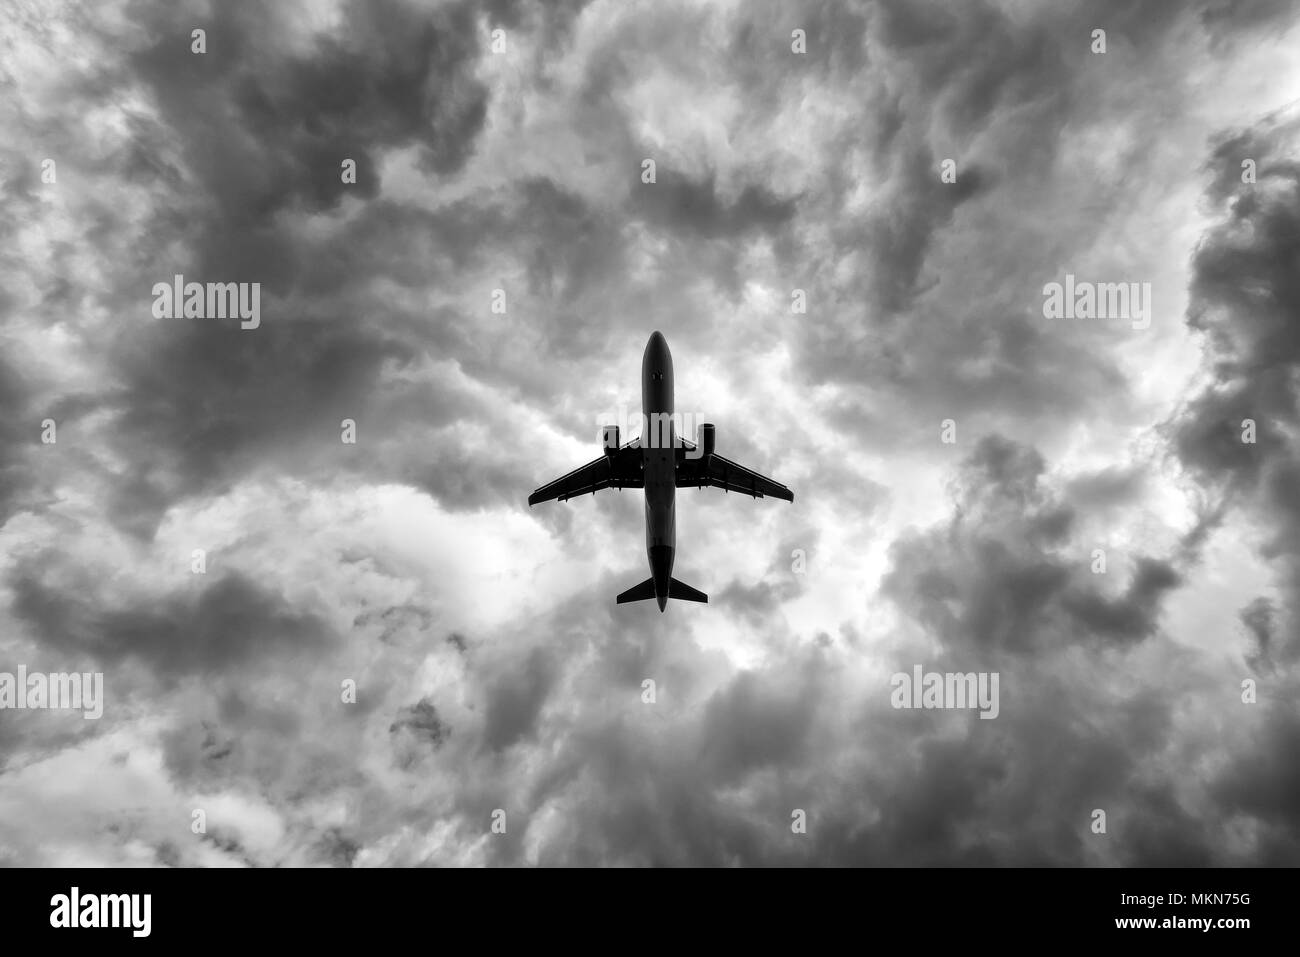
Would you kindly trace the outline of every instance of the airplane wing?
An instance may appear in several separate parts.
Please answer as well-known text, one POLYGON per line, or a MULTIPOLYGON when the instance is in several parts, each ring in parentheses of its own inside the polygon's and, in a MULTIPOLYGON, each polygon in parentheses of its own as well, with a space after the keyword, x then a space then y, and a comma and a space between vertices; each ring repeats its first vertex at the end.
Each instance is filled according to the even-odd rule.
POLYGON ((691 458, 686 455, 686 450, 695 450, 695 444, 683 439, 678 454, 676 481, 677 488, 694 487, 717 487, 729 491, 736 491, 758 498, 771 497, 793 502, 793 493, 791 489, 764 476, 716 454, 691 458))
POLYGON ((641 469, 642 461, 639 443, 634 440, 620 448, 614 455, 601 457, 539 488, 529 496, 528 502, 530 506, 546 501, 557 500, 563 501, 579 495, 591 493, 607 488, 644 488, 644 481, 641 469))

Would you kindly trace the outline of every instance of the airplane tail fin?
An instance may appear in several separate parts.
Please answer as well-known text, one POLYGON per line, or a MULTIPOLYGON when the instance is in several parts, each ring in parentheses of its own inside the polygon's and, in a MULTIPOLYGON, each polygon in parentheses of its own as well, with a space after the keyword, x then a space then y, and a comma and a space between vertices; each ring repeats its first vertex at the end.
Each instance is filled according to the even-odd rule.
POLYGON ((708 596, 704 593, 697 590, 674 578, 670 578, 669 598, 674 599, 706 603, 708 602, 708 596))
MULTIPOLYGON (((615 603, 620 604, 652 599, 656 597, 653 577, 649 578, 618 595, 615 603)), ((707 595, 674 578, 670 578, 669 585, 668 598, 695 602, 708 603, 707 595)))
POLYGON ((640 601, 655 598, 654 579, 650 578, 618 595, 615 601, 619 604, 640 601))

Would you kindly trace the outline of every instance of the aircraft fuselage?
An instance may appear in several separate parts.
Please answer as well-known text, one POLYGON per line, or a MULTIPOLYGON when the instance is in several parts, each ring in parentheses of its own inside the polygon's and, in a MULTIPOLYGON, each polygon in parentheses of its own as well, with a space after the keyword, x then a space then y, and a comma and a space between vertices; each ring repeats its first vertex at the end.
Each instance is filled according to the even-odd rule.
POLYGON ((666 604, 674 561, 675 542, 676 438, 673 431, 674 394, 672 358, 665 339, 658 331, 651 336, 644 353, 642 371, 642 397, 644 421, 642 444, 647 549, 657 603, 662 612, 666 604))

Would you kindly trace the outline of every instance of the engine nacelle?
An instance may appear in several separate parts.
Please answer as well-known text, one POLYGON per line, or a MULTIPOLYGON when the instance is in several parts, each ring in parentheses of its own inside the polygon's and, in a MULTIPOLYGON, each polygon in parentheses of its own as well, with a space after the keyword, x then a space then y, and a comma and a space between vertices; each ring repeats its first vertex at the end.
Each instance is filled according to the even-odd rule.
POLYGON ((703 456, 707 457, 714 454, 716 429, 714 424, 708 423, 703 423, 699 430, 699 446, 703 456))
POLYGON ((620 431, 618 425, 608 425, 603 428, 603 435, 602 442, 604 454, 609 458, 613 458, 618 452, 620 448, 620 431))

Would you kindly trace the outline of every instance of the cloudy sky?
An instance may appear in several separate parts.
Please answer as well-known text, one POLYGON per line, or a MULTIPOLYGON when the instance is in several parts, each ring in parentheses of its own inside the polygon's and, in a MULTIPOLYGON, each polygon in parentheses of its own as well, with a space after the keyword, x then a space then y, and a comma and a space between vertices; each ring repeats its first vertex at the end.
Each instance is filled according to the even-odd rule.
POLYGON ((105 712, 0 710, 0 863, 26 865, 1227 865, 1300 863, 1300 69, 1294 3, 879 0, 875 2, 72 2, 17 0, 0 15, 0 671, 103 672, 105 712), (793 505, 696 489, 679 495, 677 577, 710 594, 709 605, 612 602, 647 574, 640 496, 614 492, 528 509, 532 489, 598 455, 601 414, 639 411, 641 351, 656 328, 674 350, 678 408, 718 423, 718 451, 794 488, 793 505), (891 707, 891 675, 914 668, 1000 674, 999 715, 891 707), (1066 278, 1151 285, 1151 322, 1045 318, 1043 288, 1066 278), (186 280, 261 283, 260 322, 155 317, 152 287, 186 280))

